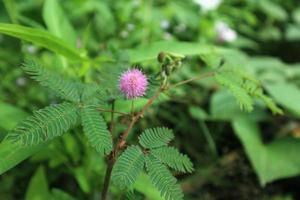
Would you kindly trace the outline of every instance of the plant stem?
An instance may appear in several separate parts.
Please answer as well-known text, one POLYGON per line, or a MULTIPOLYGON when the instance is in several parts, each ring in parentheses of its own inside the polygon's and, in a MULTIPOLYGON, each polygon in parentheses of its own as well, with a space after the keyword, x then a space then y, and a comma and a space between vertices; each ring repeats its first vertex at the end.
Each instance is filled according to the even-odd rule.
POLYGON ((134 125, 138 120, 139 118, 143 116, 144 113, 159 96, 162 91, 164 91, 164 88, 162 87, 160 87, 158 91, 153 95, 143 107, 140 112, 133 116, 129 125, 126 130, 125 130, 121 136, 117 146, 116 147, 115 155, 117 155, 118 151, 125 145, 126 141, 127 138, 130 132, 134 125))
POLYGON ((164 90, 163 87, 159 87, 161 88, 156 92, 154 96, 151 97, 141 110, 141 111, 137 113, 138 114, 132 116, 131 122, 129 124, 127 128, 123 133, 120 138, 118 142, 115 146, 113 150, 109 156, 108 160, 108 164, 105 176, 102 192, 101 197, 102 197, 101 200, 106 200, 109 186, 112 170, 119 152, 125 145, 126 144, 126 140, 131 130, 140 117, 142 117, 144 113, 150 106, 159 96, 162 91, 164 90))
MULTIPOLYGON (((145 112, 153 103, 159 96, 163 91, 188 83, 192 81, 197 80, 208 77, 212 76, 215 74, 213 72, 209 72, 211 73, 204 74, 195 77, 178 83, 170 86, 169 87, 165 87, 165 85, 161 85, 159 89, 156 92, 147 102, 140 111, 136 114, 133 113, 131 116, 131 120, 127 128, 121 135, 118 141, 108 158, 108 164, 105 176, 102 192, 102 199, 100 200, 106 200, 112 171, 118 155, 121 150, 123 149, 126 144, 126 140, 130 132, 137 121, 143 116, 145 112)), ((112 109, 112 110, 105 111, 109 112, 123 114, 125 113, 123 113, 117 112, 112 109)), ((124 114, 128 115, 127 113, 124 114)), ((106 110, 101 110, 104 111, 106 110)))
POLYGON ((115 106, 115 100, 112 101, 111 110, 112 110, 111 115, 110 130, 111 135, 113 135, 114 121, 115 106))
POLYGON ((111 175, 112 171, 115 161, 115 159, 113 159, 109 158, 107 167, 105 175, 103 187, 101 195, 101 200, 105 200, 107 199, 107 195, 110 182, 111 175))
POLYGON ((216 157, 218 157, 218 154, 215 142, 205 122, 201 120, 200 123, 201 128, 206 139, 208 143, 209 148, 212 154, 216 157))
POLYGON ((131 115, 133 118, 134 114, 134 99, 132 99, 131 110, 131 115))

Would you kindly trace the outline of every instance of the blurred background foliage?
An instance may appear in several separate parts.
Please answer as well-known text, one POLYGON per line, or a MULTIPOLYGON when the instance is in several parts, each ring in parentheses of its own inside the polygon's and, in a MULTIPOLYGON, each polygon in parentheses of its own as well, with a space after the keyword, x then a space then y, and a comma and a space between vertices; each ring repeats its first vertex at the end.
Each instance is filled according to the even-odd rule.
MULTIPOLYGON (((195 165, 195 173, 184 176, 177 174, 187 199, 193 200, 204 199, 250 199, 283 200, 300 199, 299 189, 300 185, 300 122, 300 1, 292 0, 197 0, 193 1, 171 0, 68 0, 1 0, 0 5, 0 22, 21 25, 47 31, 60 38, 71 47, 79 51, 82 56, 92 59, 81 62, 51 52, 34 43, 22 41, 0 33, 0 140, 22 119, 35 110, 60 101, 51 91, 44 90, 25 75, 19 67, 26 57, 32 57, 49 68, 71 77, 80 77, 83 82, 99 82, 104 84, 112 75, 119 73, 112 62, 117 57, 121 62, 117 65, 122 65, 122 59, 128 60, 132 64, 139 64, 147 73, 157 73, 159 69, 155 57, 159 51, 170 51, 188 55, 182 67, 172 78, 174 82, 186 79, 214 68, 224 61, 226 65, 249 71, 259 80, 265 90, 284 109, 284 115, 272 115, 258 100, 253 113, 241 112, 233 96, 209 79, 183 86, 169 93, 151 108, 135 129, 132 139, 144 128, 165 125, 175 130, 176 140, 174 144, 191 157, 195 165), (224 54, 219 47, 232 50, 230 54, 224 54)), ((105 168, 105 160, 89 147, 79 129, 66 134, 61 139, 56 139, 47 146, 37 147, 32 151, 38 153, 0 176, 0 199, 10 200, 15 199, 37 200, 42 199, 99 199, 105 168)), ((134 187, 142 199, 160 200, 157 192, 143 174, 134 187)), ((117 102, 117 108, 123 112, 130 108, 127 102, 117 102)), ((112 185, 111 193, 122 199, 122 193, 112 185)), ((137 109, 144 103, 146 99, 139 99, 137 103, 137 109)), ((120 124, 116 129, 120 131, 126 125, 120 124)))

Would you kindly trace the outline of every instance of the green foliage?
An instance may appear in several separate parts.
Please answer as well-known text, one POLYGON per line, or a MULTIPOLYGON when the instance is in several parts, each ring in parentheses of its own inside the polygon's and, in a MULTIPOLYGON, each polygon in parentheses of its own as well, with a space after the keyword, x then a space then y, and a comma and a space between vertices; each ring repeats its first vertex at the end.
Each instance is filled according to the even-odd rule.
POLYGON ((162 147, 160 148, 151 150, 151 154, 158 159, 163 163, 176 170, 179 171, 186 173, 189 173, 193 171, 193 165, 189 158, 185 155, 181 154, 178 150, 173 147, 162 147))
POLYGON ((76 42, 77 38, 76 33, 74 29, 70 23, 59 3, 59 1, 55 0, 46 0, 43 7, 43 18, 46 24, 49 31, 66 42, 69 45, 74 48, 76 47, 76 42))
POLYGON ((173 131, 169 129, 164 127, 160 127, 158 128, 148 129, 143 132, 139 137, 139 142, 143 147, 148 148, 155 148, 163 146, 166 146, 174 137, 173 131))
POLYGON ((40 110, 34 112, 34 114, 18 124, 15 129, 8 134, 7 139, 21 144, 22 145, 33 145, 41 143, 49 140, 61 135, 76 124, 78 117, 78 110, 77 106, 71 103, 64 103, 56 105, 52 105, 40 110))
POLYGON ((179 185, 177 185, 176 180, 167 167, 168 166, 174 169, 185 173, 193 171, 193 165, 189 158, 186 155, 182 154, 175 148, 166 146, 174 137, 172 130, 162 127, 159 128, 148 129, 143 132, 139 138, 139 142, 145 149, 143 151, 137 146, 130 146, 121 155, 118 159, 113 169, 112 178, 115 184, 122 188, 129 187, 135 182, 142 171, 145 163, 146 163, 148 175, 152 183, 159 191, 162 197, 167 200, 183 199, 183 195, 179 185))
POLYGON ((166 41, 163 41, 159 42, 154 42, 154 43, 137 48, 128 50, 128 52, 130 59, 133 63, 156 59, 158 54, 161 52, 168 52, 181 55, 206 55, 220 53, 224 53, 225 49, 209 45, 207 45, 199 43, 183 42, 166 41))
POLYGON ((58 94, 62 99, 65 99, 74 102, 79 102, 80 100, 80 87, 79 83, 74 82, 67 80, 66 80, 61 76, 57 74, 45 69, 44 67, 37 63, 32 60, 28 60, 24 63, 23 67, 24 71, 43 86, 48 87, 58 94))
POLYGON ((227 88, 233 95, 237 101, 241 109, 243 109, 249 112, 253 110, 254 100, 253 98, 257 98, 263 101, 269 109, 271 109, 273 113, 278 114, 282 114, 282 110, 276 106, 272 99, 268 97, 264 94, 260 84, 257 80, 250 75, 246 73, 236 69, 221 69, 215 76, 215 80, 221 85, 227 88))
POLYGON ((242 82, 241 84, 240 79, 232 74, 228 73, 219 73, 215 75, 215 80, 220 84, 225 87, 227 87, 234 96, 236 99, 241 109, 244 109, 249 112, 253 110, 253 101, 251 97, 246 90, 242 87, 242 82))
POLYGON ((122 188, 129 187, 134 183, 139 175, 142 171, 144 166, 144 155, 141 149, 137 146, 129 146, 122 154, 118 159, 113 169, 112 175, 112 179, 116 185, 117 185, 122 188))
POLYGON ((0 23, 0 33, 9 35, 26 41, 31 42, 46 48, 59 54, 74 60, 80 60, 84 59, 82 57, 76 49, 72 48, 68 45, 62 40, 45 31, 38 29, 30 28, 18 25, 0 23))
POLYGON ((183 199, 183 194, 180 187, 177 183, 177 181, 170 172, 167 168, 167 167, 162 164, 158 159, 150 155, 149 154, 146 158, 146 165, 148 173, 149 176, 152 183, 160 192, 162 197, 166 200, 178 200, 183 199))
POLYGON ((291 112, 297 116, 300 116, 300 94, 299 89, 296 85, 289 83, 284 82, 280 83, 271 83, 266 85, 266 88, 267 90, 278 103, 286 108, 287 108, 287 110, 291 112))
POLYGON ((263 186, 267 183, 280 178, 284 178, 294 176, 300 174, 300 163, 299 156, 298 152, 300 151, 300 140, 296 138, 290 137, 285 137, 276 139, 268 144, 264 144, 261 138, 260 130, 257 123, 252 120, 245 118, 234 119, 233 124, 234 131, 241 141, 245 149, 253 167, 255 168, 261 184, 263 186))
POLYGON ((99 153, 104 154, 108 154, 111 152, 112 148, 112 140, 111 135, 107 128, 107 126, 102 116, 98 110, 97 109, 97 105, 84 105, 81 110, 81 118, 85 136, 86 136, 91 146, 95 148, 99 153))
POLYGON ((35 173, 32 177, 27 188, 25 200, 36 200, 49 199, 50 195, 49 193, 48 184, 45 172, 45 170, 42 166, 38 168, 35 173))

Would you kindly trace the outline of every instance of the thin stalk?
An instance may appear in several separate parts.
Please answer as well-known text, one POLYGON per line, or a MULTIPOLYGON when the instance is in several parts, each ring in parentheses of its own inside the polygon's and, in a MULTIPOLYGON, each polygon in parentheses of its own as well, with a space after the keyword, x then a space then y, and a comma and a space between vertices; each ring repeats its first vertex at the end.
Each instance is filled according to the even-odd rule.
POLYGON ((104 181, 103 187, 101 195, 101 200, 106 200, 110 182, 112 170, 115 162, 115 159, 109 159, 109 160, 106 171, 104 181))
POLYGON ((134 99, 132 99, 131 108, 131 115, 133 118, 134 114, 134 99))
POLYGON ((126 140, 130 132, 134 125, 138 120, 150 106, 154 101, 156 99, 157 99, 160 94, 163 90, 161 87, 155 94, 153 97, 148 100, 148 101, 141 110, 140 112, 133 116, 127 128, 123 133, 120 138, 118 142, 114 147, 113 151, 112 152, 109 156, 108 160, 108 164, 105 176, 102 192, 101 196, 102 196, 101 200, 106 200, 109 186, 111 175, 112 170, 119 152, 125 145, 126 144, 126 140))
POLYGON ((111 116, 110 127, 110 131, 111 135, 113 135, 114 121, 115 106, 115 100, 113 100, 111 106, 111 111, 112 109, 111 116))
POLYGON ((205 138, 206 138, 209 148, 213 155, 217 157, 218 155, 218 154, 217 150, 216 145, 212 136, 205 122, 201 120, 200 123, 201 128, 203 132, 205 138))

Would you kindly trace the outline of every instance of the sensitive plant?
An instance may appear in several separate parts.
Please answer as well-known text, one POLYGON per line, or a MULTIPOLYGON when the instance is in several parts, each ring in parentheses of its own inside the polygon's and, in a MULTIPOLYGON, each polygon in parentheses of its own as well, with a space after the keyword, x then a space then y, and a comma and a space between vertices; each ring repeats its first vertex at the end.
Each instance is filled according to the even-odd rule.
MULTIPOLYGON (((263 100, 270 106, 268 107, 273 107, 273 111, 279 113, 281 112, 272 101, 272 100, 263 93, 261 82, 256 80, 257 77, 254 78, 248 74, 243 71, 233 68, 233 65, 229 64, 226 58, 225 61, 219 63, 219 69, 215 71, 212 71, 207 74, 202 74, 201 78, 213 77, 218 83, 228 88, 237 100, 241 108, 249 111, 253 110, 254 102, 252 98, 263 100)), ((112 107, 111 100, 116 99, 115 103, 124 98, 124 94, 118 96, 113 95, 112 94, 113 98, 109 97, 103 102, 100 97, 101 102, 98 104, 102 106, 97 107, 103 116, 109 109, 102 109, 102 107, 112 107)), ((166 65, 161 67, 161 69, 166 68, 160 71, 160 77, 158 77, 162 83, 160 84, 166 84, 170 81, 168 75, 169 77, 172 67, 166 65)), ((68 51, 68 49, 63 49, 67 51, 54 51, 57 53, 62 54, 66 56, 74 56, 73 52, 68 51)), ((109 154, 110 148, 105 148, 102 146, 111 146, 109 145, 99 145, 98 153, 103 151, 109 154)), ((100 96, 110 95, 105 91, 112 89, 108 86, 103 88, 100 83, 99 87, 102 87, 101 95, 100 96)), ((97 147, 96 137, 91 140, 87 138, 91 146, 97 147)), ((16 136, 12 136, 10 141, 14 141, 13 145, 14 144, 18 144, 16 136)), ((144 97, 149 98, 153 95, 150 90, 147 90, 146 96, 144 97)), ((130 115, 132 115, 132 111, 131 113, 121 113, 126 119, 130 115)), ((104 122, 111 121, 105 117, 102 122, 98 120, 97 124, 100 124, 104 122)), ((163 94, 169 92, 167 91, 176 90, 177 86, 162 92, 163 94)), ((91 108, 86 106, 87 110, 85 116, 89 116, 91 112, 88 108, 91 108)), ((119 92, 118 83, 112 83, 113 87, 115 87, 119 92)), ((126 72, 127 68, 117 74, 120 76, 121 74, 126 72)), ((74 122, 74 118, 67 122, 71 124, 75 123, 74 122)), ((112 79, 105 79, 107 83, 111 83, 112 79)), ((147 170, 147 161, 144 161, 144 166, 147 170)), ((89 85, 88 88, 96 87, 94 85, 89 85)), ((44 46, 53 50, 52 46, 48 46, 44 46)), ((82 83, 78 83, 78 87, 82 87, 82 83)), ((82 91, 86 91, 86 88, 80 90, 80 95, 82 91)), ((170 49, 166 50, 172 52, 173 48, 168 48, 170 49)), ((194 80, 198 80, 200 78, 196 76, 194 80)), ((153 74, 148 73, 148 78, 153 74)), ((58 89, 54 89, 51 90, 58 92, 58 89)), ((76 122, 74 126, 77 126, 78 122, 76 122)), ((183 83, 178 83, 178 87, 179 86, 183 83)), ((37 39, 36 43, 40 45, 37 39)), ((83 125, 84 121, 85 120, 81 120, 83 125)), ((148 89, 150 89, 152 85, 150 85, 148 89)), ((70 116, 71 116, 72 112, 69 112, 70 116)), ((56 109, 61 109, 61 106, 56 109)), ((145 150, 141 147, 142 151, 145 150)), ((111 179, 115 182, 114 178, 111 179)), ((8 31, 5 28, 4 31, 8 31)), ((75 58, 79 58, 76 55, 75 58)), ((143 65, 141 68, 145 68, 143 65)), ((25 146, 29 146, 26 143, 25 146)), ((69 100, 70 97, 66 98, 69 100)), ((141 71, 146 71, 145 69, 141 71)), ((68 109, 70 107, 66 106, 68 109)), ((117 113, 115 113, 116 118, 117 113)), ((43 144, 42 142, 38 144, 43 144)), ((125 154, 126 148, 124 151, 125 154)), ((173 55, 173 59, 175 59, 173 55)), ((173 51, 177 52, 176 50, 173 51)), ((159 51, 155 52, 158 53, 159 51)), ((117 166, 117 164, 114 165, 117 166)), ((17 35, 12 35, 15 36, 17 35)), ((164 55, 166 54, 161 54, 164 55)), ((89 122, 84 122, 87 123, 89 122)), ((24 145, 19 145, 22 146, 24 145)))
POLYGON ((27 60, 23 65, 23 70, 42 85, 49 88, 65 101, 59 104, 54 104, 33 113, 34 114, 18 124, 15 129, 8 133, 5 140, 21 146, 32 146, 46 143, 56 137, 61 136, 69 130, 81 124, 87 141, 100 155, 107 156, 107 169, 102 190, 102 199, 106 199, 111 179, 121 189, 130 189, 142 171, 146 171, 150 180, 164 199, 183 199, 183 192, 170 171, 172 169, 181 173, 190 173, 194 170, 192 163, 187 156, 179 152, 176 148, 169 146, 169 142, 174 138, 174 133, 170 129, 163 127, 145 129, 138 138, 138 145, 128 143, 128 137, 131 133, 134 126, 143 115, 147 113, 148 108, 164 93, 182 85, 196 80, 214 77, 217 82, 228 88, 236 98, 241 108, 247 111, 253 111, 253 98, 258 98, 265 102, 274 113, 281 113, 280 109, 275 105, 271 99, 264 94, 257 81, 249 75, 236 69, 228 67, 223 60, 218 68, 214 70, 177 83, 172 83, 172 74, 179 70, 184 56, 166 52, 162 52, 157 55, 160 71, 156 72, 151 85, 153 91, 145 105, 136 113, 134 109, 134 100, 146 94, 148 83, 146 75, 136 68, 121 72, 116 78, 119 80, 104 80, 113 82, 118 81, 118 85, 106 87, 92 83, 86 84, 77 80, 68 80, 58 74, 46 69, 40 64, 32 60, 27 60), (123 97, 132 101, 132 110, 128 113, 123 113, 114 109, 114 104, 123 97), (127 118, 128 122, 127 127, 121 134, 115 133, 114 128, 119 119, 115 117, 116 113, 120 117, 127 118), (102 114, 110 111, 111 117, 109 127, 102 114), (120 92, 117 96, 111 94, 111 87, 115 87, 120 92))

